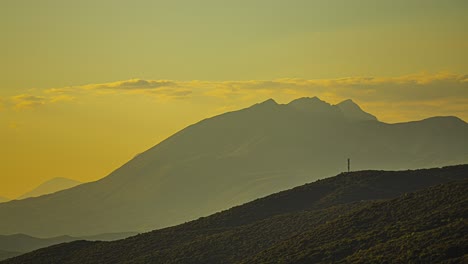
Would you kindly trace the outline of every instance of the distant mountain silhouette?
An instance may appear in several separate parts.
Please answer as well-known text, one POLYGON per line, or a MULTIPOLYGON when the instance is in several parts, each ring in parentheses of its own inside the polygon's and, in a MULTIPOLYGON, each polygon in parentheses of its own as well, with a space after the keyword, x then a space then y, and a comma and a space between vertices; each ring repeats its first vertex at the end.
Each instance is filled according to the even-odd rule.
POLYGON ((8 235, 0 235, 0 260, 8 258, 17 255, 19 255, 35 250, 53 245, 79 240, 96 241, 111 241, 125 238, 138 234, 136 233, 128 232, 126 233, 115 233, 103 234, 87 237, 80 237, 62 236, 50 238, 37 238, 22 234, 8 235), (10 254, 5 253, 3 259, 1 252, 9 252, 10 254))
POLYGON ((371 121, 377 121, 376 117, 370 114, 365 112, 355 103, 350 99, 348 99, 336 105, 341 111, 344 115, 344 116, 350 120, 371 121))
POLYGON ((439 263, 443 260, 451 260, 457 263, 468 253, 466 217, 468 212, 466 205, 468 198, 468 165, 411 171, 363 171, 346 173, 271 195, 219 213, 177 226, 163 229, 108 243, 79 241, 46 248, 10 260, 3 263, 36 263, 100 264, 113 263, 333 263, 439 263))
POLYGON ((24 233, 35 236, 46 237, 68 234, 78 236, 100 233, 123 232, 130 230, 143 231, 174 225, 222 210, 273 193, 345 171, 347 158, 351 158, 352 170, 375 169, 392 170, 443 166, 468 162, 468 124, 455 117, 439 117, 406 123, 388 124, 380 122, 351 101, 346 101, 336 105, 331 105, 316 98, 302 98, 287 104, 278 104, 271 99, 242 110, 231 112, 203 120, 182 130, 150 149, 139 155, 101 180, 80 185, 58 193, 31 199, 0 204, 0 234, 24 233))
POLYGON ((17 198, 19 200, 34 197, 38 197, 44 195, 53 193, 74 187, 82 183, 78 181, 66 178, 61 177, 57 177, 47 181, 39 185, 39 186, 32 190, 22 195, 17 198))
POLYGON ((5 197, 1 197, 0 195, 0 203, 6 202, 11 200, 5 197))

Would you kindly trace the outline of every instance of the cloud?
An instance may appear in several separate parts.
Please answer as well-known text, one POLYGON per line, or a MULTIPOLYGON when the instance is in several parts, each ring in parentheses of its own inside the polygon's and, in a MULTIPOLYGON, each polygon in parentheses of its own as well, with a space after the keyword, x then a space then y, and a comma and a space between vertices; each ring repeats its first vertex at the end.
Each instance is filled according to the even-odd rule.
POLYGON ((75 100, 76 97, 69 95, 65 94, 62 94, 58 95, 49 97, 49 102, 51 103, 62 102, 71 101, 75 100))
POLYGON ((12 130, 16 130, 20 129, 21 125, 17 122, 13 121, 8 124, 8 128, 12 130))
POLYGON ((135 79, 120 81, 108 83, 98 84, 93 84, 82 86, 79 88, 91 90, 100 89, 111 89, 136 90, 140 90, 157 89, 163 87, 167 87, 176 86, 176 83, 172 81, 162 80, 152 80, 135 79))
POLYGON ((63 88, 51 88, 44 90, 44 93, 47 94, 64 94, 69 93, 73 91, 74 91, 78 90, 72 87, 65 87, 63 88))
POLYGON ((23 109, 32 108, 44 105, 47 101, 47 98, 43 96, 38 96, 26 94, 23 94, 11 97, 11 101, 13 102, 15 108, 18 109, 23 109))
MULTIPOLYGON (((443 98, 456 98, 460 96, 468 97, 468 83, 466 82, 467 76, 444 73, 434 75, 422 74, 390 78, 348 78, 333 80, 329 80, 327 84, 328 91, 337 94, 344 95, 350 97, 356 97, 365 100, 375 100, 391 102, 400 101, 409 101, 432 100, 443 98)), ((318 82, 312 82, 315 86, 318 82)))
POLYGON ((258 97, 262 97, 266 96, 290 98, 305 96, 318 96, 322 98, 333 102, 350 98, 358 101, 371 102, 375 101, 391 103, 394 102, 415 102, 439 100, 444 98, 448 100, 454 100, 461 97, 468 98, 468 76, 445 73, 433 74, 420 74, 389 78, 385 77, 355 77, 331 79, 318 79, 314 80, 294 79, 282 79, 270 81, 242 81, 220 82, 203 82, 189 83, 182 84, 192 88, 194 91, 201 92, 206 96, 216 97, 222 99, 234 99, 258 97))
POLYGON ((392 77, 352 77, 329 79, 291 79, 232 81, 184 81, 135 79, 104 83, 48 89, 37 95, 20 95, 13 98, 16 108, 29 108, 50 103, 78 100, 84 96, 93 95, 101 96, 116 95, 126 95, 145 96, 161 101, 166 101, 178 99, 187 99, 213 103, 220 102, 218 108, 225 105, 242 107, 251 103, 271 98, 285 103, 295 98, 307 96, 316 96, 333 104, 346 99, 353 99, 370 111, 379 116, 388 116, 390 120, 394 120, 397 115, 398 108, 402 109, 413 116, 416 111, 430 113, 434 112, 439 108, 440 112, 448 114, 453 113, 468 119, 466 107, 468 100, 468 75, 464 75, 449 73, 440 73, 434 74, 420 73, 411 75, 392 77), (432 111, 427 110, 432 107, 432 111))
POLYGON ((43 106, 52 103, 62 102, 67 101, 71 101, 75 99, 75 97, 66 94, 62 94, 50 96, 40 96, 28 94, 22 94, 20 95, 14 96, 10 98, 10 102, 14 109, 18 110, 31 109, 43 106))
POLYGON ((47 89, 43 92, 48 95, 62 96, 61 98, 65 98, 64 96, 68 96, 75 99, 77 96, 92 93, 99 95, 120 94, 142 94, 162 99, 175 98, 181 98, 189 96, 193 92, 189 89, 183 87, 179 87, 178 82, 165 80, 153 80, 132 79, 128 80, 95 84, 90 84, 79 86, 74 86, 59 88, 53 88, 47 89))
POLYGON ((153 89, 149 90, 145 89, 139 89, 130 91, 126 91, 125 94, 130 94, 141 95, 150 96, 157 99, 161 100, 165 100, 165 101, 173 99, 182 99, 190 97, 192 93, 192 89, 182 88, 175 89, 169 88, 160 88, 158 89, 153 89))

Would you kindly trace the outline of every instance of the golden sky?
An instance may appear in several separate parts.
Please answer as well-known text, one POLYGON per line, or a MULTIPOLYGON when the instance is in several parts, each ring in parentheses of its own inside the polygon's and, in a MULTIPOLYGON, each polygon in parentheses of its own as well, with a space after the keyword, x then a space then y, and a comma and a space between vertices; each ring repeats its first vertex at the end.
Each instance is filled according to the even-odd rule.
POLYGON ((396 122, 420 119, 438 115, 455 115, 468 121, 468 1, 460 0, 354 0, 238 0, 234 1, 204 0, 132 0, 80 0, 16 0, 0 2, 0 188, 0 196, 16 197, 50 178, 65 177, 83 181, 92 181, 103 177, 138 153, 144 151, 180 129, 203 118, 244 107, 269 98, 285 103, 300 96, 317 96, 331 103, 350 98, 384 122, 396 122))

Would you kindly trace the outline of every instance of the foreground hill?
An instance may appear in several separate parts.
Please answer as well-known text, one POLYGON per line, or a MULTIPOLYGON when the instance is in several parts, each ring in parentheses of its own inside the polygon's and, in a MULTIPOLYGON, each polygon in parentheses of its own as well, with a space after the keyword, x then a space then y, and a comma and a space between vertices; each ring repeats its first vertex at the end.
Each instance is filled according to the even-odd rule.
POLYGON ((28 198, 33 197, 38 197, 44 195, 53 193, 74 187, 83 183, 78 181, 66 178, 58 177, 47 181, 41 184, 37 187, 30 191, 22 195, 17 198, 19 200, 28 198))
POLYGON ((366 171, 347 173, 278 193, 195 221, 113 242, 93 242, 79 241, 54 246, 11 259, 3 263, 237 263, 270 263, 279 261, 285 263, 309 263, 350 261, 361 262, 407 262, 411 261, 436 262, 447 259, 459 259, 468 253, 468 233, 466 219, 468 212, 468 165, 435 169, 393 172, 383 171, 366 171))
POLYGON ((3 250, 0 250, 0 261, 24 254, 25 253, 15 252, 7 251, 3 250))
POLYGON ((383 202, 377 202, 361 209, 354 211, 279 243, 255 256, 244 259, 243 263, 347 263, 351 262, 358 263, 413 263, 417 262, 426 263, 438 263, 449 260, 460 263, 463 259, 468 260, 468 191, 468 179, 462 181, 440 185, 418 192, 404 195, 396 199, 383 202))
POLYGON ((126 238, 137 234, 135 233, 112 233, 108 234, 103 234, 87 237, 78 237, 64 236, 49 238, 37 238, 22 234, 8 235, 0 235, 0 252, 4 252, 4 254, 0 254, 0 260, 2 260, 13 256, 19 255, 42 248, 57 244, 74 241, 80 240, 97 241, 111 241, 126 238))
POLYGON ((346 169, 346 158, 351 157, 353 169, 401 169, 430 167, 468 162, 468 124, 456 117, 437 117, 419 121, 396 124, 384 124, 349 100, 336 105, 331 105, 316 98, 303 98, 284 105, 270 100, 239 111, 228 113, 204 120, 181 131, 140 155, 99 181, 85 184, 60 192, 36 198, 0 204, 0 234, 22 233, 42 237, 66 235, 79 236, 103 233, 134 231, 146 231, 177 224, 216 212, 276 192, 339 173, 346 169))

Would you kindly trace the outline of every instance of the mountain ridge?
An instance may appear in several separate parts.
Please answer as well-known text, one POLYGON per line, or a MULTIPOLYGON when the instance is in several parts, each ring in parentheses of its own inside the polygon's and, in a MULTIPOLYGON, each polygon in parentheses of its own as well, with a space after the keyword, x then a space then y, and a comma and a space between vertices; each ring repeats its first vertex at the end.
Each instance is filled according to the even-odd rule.
POLYGON ((57 244, 75 241, 79 240, 94 241, 109 241, 121 239, 129 237, 138 234, 133 232, 125 232, 127 233, 122 233, 100 234, 92 236, 86 237, 74 237, 66 235, 59 236, 55 237, 45 238, 38 238, 23 234, 4 235, 0 235, 0 250, 10 252, 19 252, 22 254, 42 248, 57 244))
POLYGON ((205 119, 180 131, 126 163, 101 180, 42 197, 0 204, 0 218, 7 220, 0 222, 0 234, 24 233, 35 236, 46 237, 68 234, 74 236, 83 236, 100 233, 124 232, 131 230, 141 232, 185 222, 286 189, 324 177, 331 176, 346 170, 346 159, 351 158, 351 170, 377 169, 396 170, 450 165, 468 162, 468 123, 458 123, 448 129, 443 125, 420 121, 400 124, 388 124, 377 121, 350 122, 343 116, 327 117, 297 110, 292 107, 268 100, 251 107, 205 119), (80 219, 85 214, 87 219, 80 219))

